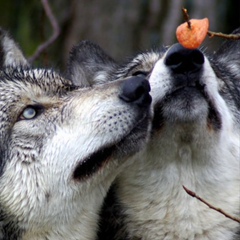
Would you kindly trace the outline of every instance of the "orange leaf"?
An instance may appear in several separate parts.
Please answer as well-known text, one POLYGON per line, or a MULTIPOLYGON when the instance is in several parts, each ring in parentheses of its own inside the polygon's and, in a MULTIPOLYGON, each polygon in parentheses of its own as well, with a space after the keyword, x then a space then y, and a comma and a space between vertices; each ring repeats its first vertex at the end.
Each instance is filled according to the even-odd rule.
POLYGON ((207 34, 209 27, 209 22, 208 18, 203 18, 205 19, 191 19, 190 21, 191 27, 190 29, 187 22, 186 22, 178 26, 176 33, 177 38, 180 44, 186 48, 191 49, 195 49, 199 47, 201 45, 205 38, 207 34))

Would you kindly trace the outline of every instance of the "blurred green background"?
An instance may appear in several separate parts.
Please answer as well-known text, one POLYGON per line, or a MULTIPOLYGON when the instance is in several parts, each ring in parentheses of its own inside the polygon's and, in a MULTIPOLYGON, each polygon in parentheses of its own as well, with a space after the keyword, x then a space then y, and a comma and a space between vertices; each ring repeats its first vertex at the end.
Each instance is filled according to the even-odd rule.
MULTIPOLYGON (((49 3, 56 18, 60 26, 61 32, 59 37, 34 63, 35 65, 52 67, 64 69, 67 61, 68 54, 72 46, 81 40, 88 39, 97 43, 109 53, 114 58, 120 60, 133 55, 140 51, 163 45, 169 45, 176 42, 175 31, 177 26, 183 22, 181 7, 187 8, 191 18, 201 18, 208 17, 210 21, 210 30, 220 32, 229 33, 236 28, 240 26, 240 0, 136 0, 50 0, 49 3)), ((41 2, 41 0, 0 0, 0 26, 9 31, 14 38, 19 44, 27 57, 31 56, 39 45, 50 37, 52 33, 52 29, 41 2)), ((208 48, 215 50, 222 40, 214 38, 210 40, 206 40, 204 44, 208 48)))

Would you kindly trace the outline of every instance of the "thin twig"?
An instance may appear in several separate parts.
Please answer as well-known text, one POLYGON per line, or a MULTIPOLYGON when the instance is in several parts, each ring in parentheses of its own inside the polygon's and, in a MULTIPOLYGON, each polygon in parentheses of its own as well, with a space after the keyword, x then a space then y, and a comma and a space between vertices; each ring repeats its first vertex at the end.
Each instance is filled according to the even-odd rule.
MULTIPOLYGON (((220 32, 218 32, 208 31, 207 34, 208 34, 210 38, 217 37, 219 37, 232 40, 240 40, 240 34, 224 34, 220 32)), ((185 21, 186 23, 187 21, 188 28, 191 29, 191 21, 188 13, 186 8, 182 8, 183 14, 185 21)))
POLYGON ((184 17, 186 22, 187 22, 189 30, 190 28, 191 30, 191 24, 188 13, 186 8, 182 8, 183 14, 184 17))
POLYGON ((39 46, 33 55, 28 59, 30 63, 31 63, 37 59, 43 51, 53 43, 58 37, 60 33, 60 29, 57 21, 56 20, 55 16, 53 14, 50 6, 48 0, 41 0, 43 6, 46 14, 51 24, 53 29, 53 33, 51 37, 46 41, 39 46))
POLYGON ((188 189, 184 186, 183 185, 184 190, 192 197, 196 198, 197 199, 208 206, 210 208, 222 214, 226 217, 230 219, 239 223, 240 223, 240 219, 236 217, 232 216, 229 214, 225 212, 219 208, 217 208, 212 205, 197 195, 196 194, 196 193, 188 189))
POLYGON ((240 34, 225 34, 220 32, 216 32, 208 31, 207 35, 208 34, 210 38, 215 37, 220 37, 233 40, 240 40, 240 34))

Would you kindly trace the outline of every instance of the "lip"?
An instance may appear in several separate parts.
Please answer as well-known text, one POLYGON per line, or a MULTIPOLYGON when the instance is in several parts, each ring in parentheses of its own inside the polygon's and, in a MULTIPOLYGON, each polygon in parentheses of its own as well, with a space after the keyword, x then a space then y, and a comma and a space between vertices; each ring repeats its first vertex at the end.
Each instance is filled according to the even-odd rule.
POLYGON ((172 91, 166 94, 165 99, 168 98, 172 98, 176 96, 184 94, 184 93, 189 94, 189 96, 190 98, 192 94, 192 97, 197 96, 196 94, 199 94, 197 95, 204 97, 202 98, 206 98, 206 96, 203 90, 198 88, 194 86, 187 86, 185 87, 178 87, 176 88, 172 91))
POLYGON ((206 86, 205 84, 198 80, 193 81, 195 80, 192 79, 198 79, 198 76, 195 76, 192 72, 191 76, 185 76, 184 74, 180 76, 177 77, 175 81, 176 81, 175 85, 176 85, 171 92, 171 93, 175 93, 173 92, 184 89, 194 89, 196 92, 196 90, 203 94, 205 97, 206 93, 205 92, 206 86), (182 80, 183 79, 185 80, 182 80))
POLYGON ((112 155, 116 148, 116 145, 109 145, 111 146, 106 146, 101 148, 95 152, 93 153, 78 164, 73 173, 73 179, 76 180, 81 181, 86 179, 92 175, 100 169, 104 164, 112 155))
POLYGON ((193 108, 195 103, 202 100, 208 102, 209 98, 206 93, 205 88, 205 86, 191 86, 187 85, 185 86, 181 86, 173 87, 170 91, 166 92, 165 96, 164 96, 156 102, 156 105, 163 106, 163 107, 167 104, 171 104, 168 106, 172 107, 176 106, 179 102, 185 103, 182 108, 183 109, 188 106, 189 107, 189 111, 191 111, 191 105, 193 108))
POLYGON ((77 181, 82 181, 86 180, 96 173, 103 167, 112 159, 110 158, 116 157, 117 159, 118 153, 122 151, 123 154, 129 153, 127 154, 131 155, 131 150, 126 151, 126 149, 122 150, 122 145, 125 146, 126 144, 125 142, 133 135, 139 133, 140 135, 139 128, 142 132, 144 128, 148 129, 149 114, 146 113, 134 126, 126 136, 122 137, 120 141, 107 145, 103 146, 99 149, 91 154, 83 160, 80 161, 75 168, 73 172, 73 179, 77 181))
MULTIPOLYGON (((207 103, 208 107, 207 124, 209 129, 220 130, 222 126, 222 121, 221 116, 216 106, 216 104, 213 97, 210 96, 208 92, 205 84, 197 84, 199 85, 189 86, 183 86, 175 87, 172 91, 167 93, 161 100, 157 101, 157 102, 154 107, 154 113, 153 128, 158 129, 162 128, 164 124, 165 120, 163 113, 165 105, 170 103, 171 104, 167 106, 173 108, 177 106, 173 103, 176 101, 176 102, 180 100, 181 98, 184 102, 184 98, 186 101, 186 103, 192 104, 193 100, 201 99, 207 103)), ((192 109, 198 107, 195 102, 196 106, 192 105, 192 109)))

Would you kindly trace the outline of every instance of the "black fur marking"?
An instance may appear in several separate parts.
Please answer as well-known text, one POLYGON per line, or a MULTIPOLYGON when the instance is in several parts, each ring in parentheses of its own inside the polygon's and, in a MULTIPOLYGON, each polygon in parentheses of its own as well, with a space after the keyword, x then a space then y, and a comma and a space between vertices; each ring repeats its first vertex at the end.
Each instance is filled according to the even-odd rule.
POLYGON ((5 152, 0 149, 0 178, 3 173, 4 166, 5 164, 4 165, 4 161, 3 158, 4 160, 3 152, 5 152))
POLYGON ((238 230, 239 231, 237 231, 235 236, 233 240, 239 240, 240 238, 240 226, 238 230))
POLYGON ((222 127, 222 121, 220 113, 217 110, 214 103, 209 97, 206 93, 205 89, 205 85, 198 84, 200 85, 198 87, 200 91, 201 91, 208 103, 209 108, 208 117, 208 123, 210 127, 213 126, 216 131, 221 129, 222 127))
POLYGON ((214 106, 212 102, 210 101, 208 101, 209 106, 208 121, 209 124, 214 127, 214 131, 215 129, 216 131, 221 129, 222 127, 222 123, 221 116, 214 106))
POLYGON ((5 60, 4 55, 5 57, 4 50, 2 45, 3 35, 4 37, 4 32, 0 27, 0 69, 2 69, 4 64, 4 58, 5 60))
POLYGON ((153 134, 156 130, 160 130, 163 127, 164 123, 164 118, 162 112, 162 105, 161 103, 154 105, 154 116, 152 124, 152 132, 153 134))
POLYGON ((122 208, 121 208, 120 204, 117 199, 115 191, 117 191, 117 185, 112 185, 108 192, 107 196, 104 201, 104 203, 102 209, 100 213, 101 218, 99 224, 99 229, 97 237, 98 240, 111 240, 115 239, 120 240, 130 240, 127 236, 126 232, 124 230, 124 217, 121 211, 122 208))
MULTIPOLYGON (((6 155, 7 153, 7 144, 6 144, 8 141, 9 134, 9 130, 7 129, 6 128, 4 133, 3 131, 0 136, 0 138, 3 138, 1 139, 0 140, 0 145, 1 143, 0 148, 0 179, 2 175, 3 174, 5 165, 6 163, 5 159, 8 159, 6 155)), ((1 217, 1 212, 0 211, 0 215, 1 217)), ((0 206, 1 208, 1 204, 0 206)), ((0 219, 1 221, 1 218, 0 219)))
MULTIPOLYGON (((1 69, 4 63, 4 53, 2 48, 0 45, 0 69, 1 69)), ((0 40, 1 42, 1 38, 0 40)))
POLYGON ((111 157, 118 158, 121 154, 122 145, 126 146, 125 147, 129 145, 130 149, 128 150, 129 154, 128 156, 131 156, 131 154, 135 153, 138 149, 136 151, 132 145, 131 138, 126 138, 130 135, 134 135, 134 132, 139 130, 137 129, 142 129, 142 132, 146 127, 146 121, 150 121, 149 120, 148 118, 143 118, 135 127, 128 135, 126 135, 124 139, 110 146, 106 146, 95 152, 85 159, 79 163, 74 171, 73 175, 73 179, 79 181, 83 181, 87 179, 93 175, 95 173, 105 164, 109 161, 111 157), (127 142, 130 141, 129 143, 127 142))
POLYGON ((22 235, 22 233, 19 228, 15 221, 12 219, 14 219, 13 216, 10 216, 3 211, 4 207, 0 204, 0 240, 20 240, 22 235))
MULTIPOLYGON (((223 81, 228 91, 225 91, 226 92, 228 92, 228 94, 233 100, 234 101, 237 108, 240 109, 240 96, 239 92, 240 86, 240 81, 239 81, 237 76, 236 76, 224 66, 222 65, 218 65, 218 64, 214 62, 213 66, 212 66, 217 77, 223 81), (228 80, 231 79, 231 81, 228 80)), ((224 95, 224 92, 224 90, 220 93, 224 95)))
POLYGON ((95 152, 85 159, 78 165, 74 171, 73 175, 73 179, 80 181, 85 180, 90 177, 101 168, 106 161, 111 157, 112 153, 116 150, 116 146, 111 146, 109 147, 105 147, 95 152))

